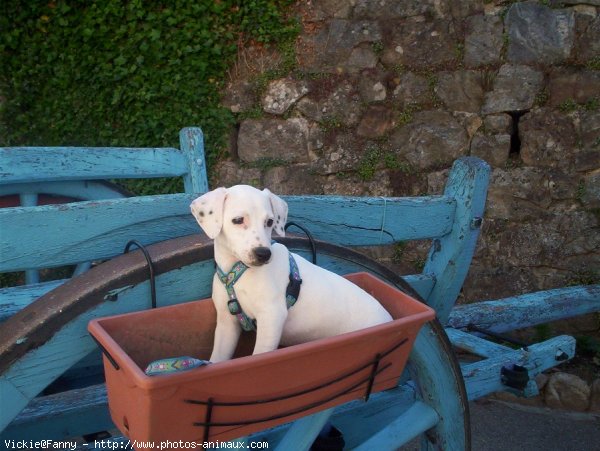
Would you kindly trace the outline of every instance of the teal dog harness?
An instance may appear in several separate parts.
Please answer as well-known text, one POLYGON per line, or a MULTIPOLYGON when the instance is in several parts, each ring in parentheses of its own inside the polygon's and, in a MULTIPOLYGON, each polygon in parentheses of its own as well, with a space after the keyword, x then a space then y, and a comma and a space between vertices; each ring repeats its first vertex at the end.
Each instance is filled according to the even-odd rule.
MULTIPOLYGON (((256 320, 251 318, 243 311, 235 293, 234 285, 248 268, 243 262, 238 261, 227 274, 217 266, 216 270, 219 278, 224 285, 229 296, 228 307, 229 312, 237 317, 244 331, 256 331, 256 320)), ((300 276, 297 264, 291 253, 288 253, 290 270, 289 277, 289 283, 286 290, 286 304, 288 309, 292 307, 298 300, 302 280, 300 276)))

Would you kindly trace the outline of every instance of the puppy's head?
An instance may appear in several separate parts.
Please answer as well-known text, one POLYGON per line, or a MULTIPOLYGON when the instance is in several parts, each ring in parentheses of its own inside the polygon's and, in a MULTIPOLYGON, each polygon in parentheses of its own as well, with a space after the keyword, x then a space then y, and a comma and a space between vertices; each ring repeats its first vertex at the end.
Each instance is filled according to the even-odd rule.
POLYGON ((286 202, 266 189, 261 191, 248 185, 237 185, 230 188, 218 188, 203 195, 192 202, 191 207, 192 214, 208 237, 214 239, 236 258, 248 266, 259 266, 269 262, 271 255, 271 235, 273 231, 280 236, 285 236, 284 226, 287 220, 288 208, 286 202))

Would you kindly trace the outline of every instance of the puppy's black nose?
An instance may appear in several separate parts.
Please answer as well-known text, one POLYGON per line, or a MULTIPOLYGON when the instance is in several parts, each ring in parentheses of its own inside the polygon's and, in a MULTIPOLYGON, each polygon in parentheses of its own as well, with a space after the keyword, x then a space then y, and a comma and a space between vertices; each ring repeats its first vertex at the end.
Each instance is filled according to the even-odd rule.
POLYGON ((271 257, 271 252, 270 248, 266 247, 257 247, 253 249, 253 252, 256 257, 257 261, 261 263, 265 263, 268 262, 271 257))

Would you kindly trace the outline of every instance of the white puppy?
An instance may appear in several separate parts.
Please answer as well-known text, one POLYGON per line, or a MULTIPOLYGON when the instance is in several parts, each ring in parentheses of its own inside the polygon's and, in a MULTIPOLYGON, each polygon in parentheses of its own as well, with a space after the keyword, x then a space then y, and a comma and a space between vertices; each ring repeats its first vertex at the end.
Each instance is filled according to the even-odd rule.
POLYGON ((230 300, 236 298, 246 319, 255 320, 257 336, 253 354, 275 350, 280 344, 286 346, 356 330, 390 321, 392 316, 373 297, 342 277, 312 264, 300 256, 292 254, 302 280, 297 301, 289 309, 286 300, 286 290, 290 281, 291 254, 283 244, 271 243, 272 231, 283 237, 288 208, 286 203, 267 189, 261 191, 247 185, 239 185, 228 188, 218 188, 194 200, 191 206, 192 213, 208 237, 214 239, 215 262, 225 276, 234 266, 243 268, 243 272, 233 285, 233 291, 229 292, 218 273, 214 276, 212 297, 216 307, 217 321, 213 351, 210 360, 216 362, 231 359, 242 329, 243 321, 234 306, 232 314, 230 300))

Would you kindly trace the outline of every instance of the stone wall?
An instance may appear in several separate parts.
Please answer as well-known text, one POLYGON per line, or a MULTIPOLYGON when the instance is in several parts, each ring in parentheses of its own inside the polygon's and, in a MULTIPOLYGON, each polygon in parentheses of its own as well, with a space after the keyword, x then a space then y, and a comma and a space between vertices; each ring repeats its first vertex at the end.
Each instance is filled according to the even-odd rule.
MULTIPOLYGON (((242 49, 223 103, 238 114, 239 124, 232 134, 230 157, 218 164, 212 184, 248 183, 268 187, 281 194, 342 194, 368 196, 408 196, 441 193, 451 162, 461 155, 476 155, 488 161, 493 169, 483 232, 463 294, 465 302, 597 280, 600 262, 600 0, 574 0, 513 3, 487 0, 315 0, 298 3, 296 12, 303 28, 295 44, 295 65, 286 67, 284 55, 259 47, 242 49)), ((399 244, 380 256, 410 264, 406 270, 420 270, 428 243, 399 244)))

